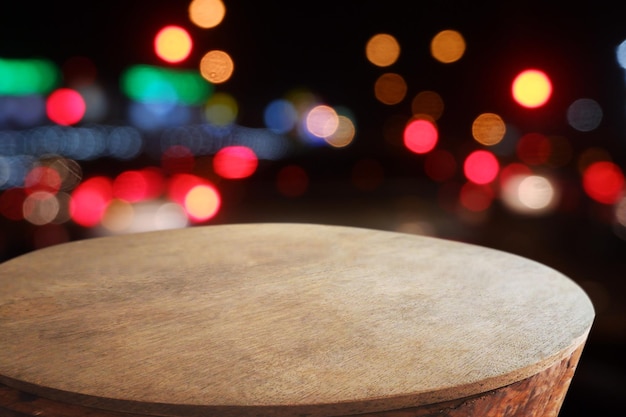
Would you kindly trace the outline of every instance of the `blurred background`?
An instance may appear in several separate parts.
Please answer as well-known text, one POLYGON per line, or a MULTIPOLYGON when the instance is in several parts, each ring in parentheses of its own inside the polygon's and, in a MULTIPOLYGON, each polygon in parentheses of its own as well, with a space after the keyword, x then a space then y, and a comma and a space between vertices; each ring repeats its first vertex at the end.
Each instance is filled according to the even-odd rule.
POLYGON ((225 0, 102 1, 4 2, 0 15, 0 261, 46 246, 106 235, 236 222, 301 222, 337 224, 426 235, 467 242, 519 254, 557 269, 576 281, 591 297, 598 315, 560 416, 613 417, 626 414, 622 399, 626 393, 626 203, 624 176, 626 153, 626 28, 619 5, 523 2, 428 2, 384 1, 232 2, 225 0))

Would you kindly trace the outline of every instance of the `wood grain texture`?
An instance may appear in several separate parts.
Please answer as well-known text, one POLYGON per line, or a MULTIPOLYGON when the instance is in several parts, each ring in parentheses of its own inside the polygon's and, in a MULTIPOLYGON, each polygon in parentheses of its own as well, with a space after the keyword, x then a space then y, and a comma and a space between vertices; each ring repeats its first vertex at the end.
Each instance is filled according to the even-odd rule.
POLYGON ((198 416, 218 412, 223 415, 312 416, 346 415, 412 408, 479 395, 525 380, 563 361, 584 344, 594 317, 593 307, 582 289, 560 273, 528 259, 487 248, 423 236, 348 227, 282 223, 207 226, 83 240, 45 248, 0 264, 0 383, 54 402, 142 415, 198 416))
MULTIPOLYGON (((404 409, 362 414, 358 417, 466 417, 470 416, 491 417, 557 417, 570 384, 584 346, 580 345, 571 355, 560 362, 530 377, 507 386, 469 397, 404 409)), ((57 402, 19 391, 0 384, 0 412, 3 417, 27 417, 36 416, 59 417, 145 417, 145 414, 132 414, 91 408, 57 402)))

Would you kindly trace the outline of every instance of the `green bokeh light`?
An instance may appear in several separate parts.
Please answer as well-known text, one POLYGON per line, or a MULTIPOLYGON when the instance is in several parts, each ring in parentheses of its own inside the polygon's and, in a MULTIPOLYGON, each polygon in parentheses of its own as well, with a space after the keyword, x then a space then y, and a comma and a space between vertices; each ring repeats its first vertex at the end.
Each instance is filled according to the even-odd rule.
POLYGON ((127 97, 133 100, 143 102, 175 102, 188 105, 196 105, 204 103, 213 93, 213 85, 206 81, 197 71, 166 68, 146 65, 136 65, 130 67, 122 74, 121 83, 121 89, 127 97))
POLYGON ((60 72, 56 65, 47 60, 41 59, 8 59, 0 58, 0 95, 15 96, 19 96, 48 93, 58 85, 60 78, 60 72))

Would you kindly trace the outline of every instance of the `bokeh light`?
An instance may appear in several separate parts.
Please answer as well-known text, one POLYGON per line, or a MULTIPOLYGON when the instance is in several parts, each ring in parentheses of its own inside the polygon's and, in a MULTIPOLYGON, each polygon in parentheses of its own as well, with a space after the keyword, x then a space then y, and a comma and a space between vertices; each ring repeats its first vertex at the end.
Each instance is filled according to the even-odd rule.
POLYGON ((583 187, 588 196, 599 203, 606 204, 614 204, 624 195, 624 174, 618 165, 610 161, 598 161, 590 164, 583 172, 583 187))
POLYGON ((58 67, 51 61, 43 59, 12 59, 0 58, 0 95, 19 96, 38 94, 47 94, 57 86, 61 77, 58 67))
POLYGON ((70 213, 72 220, 80 226, 89 227, 97 226, 103 218, 107 208, 113 197, 113 187, 112 180, 104 176, 94 176, 85 180, 74 189, 71 194, 70 209, 70 213))
POLYGON ((205 102, 213 92, 213 86, 204 79, 196 71, 192 70, 169 68, 147 65, 132 65, 124 70, 121 77, 120 87, 126 96, 132 100, 147 103, 182 103, 188 105, 196 105, 205 102))
POLYGON ((154 39, 154 50, 157 56, 167 63, 179 63, 187 59, 191 53, 193 45, 193 42, 191 37, 187 30, 177 25, 168 25, 158 31, 154 39))
POLYGON ((438 131, 436 126, 430 121, 421 119, 412 119, 405 127, 403 135, 404 145, 412 152, 419 154, 424 154, 434 149, 438 141, 438 131))
POLYGON ((548 214, 556 208, 559 201, 559 191, 556 185, 547 177, 526 172, 522 172, 524 168, 516 170, 519 173, 512 173, 509 167, 509 172, 501 182, 501 199, 507 209, 518 214, 535 216, 548 214))
POLYGON ((49 119, 54 122, 60 125, 73 125, 81 121, 86 111, 86 105, 82 96, 75 90, 68 88, 59 88, 51 93, 48 97, 46 103, 46 112, 49 119))
POLYGON ((338 148, 343 148, 351 144, 355 137, 356 133, 356 129, 352 120, 352 119, 347 116, 341 115, 337 115, 337 127, 335 131, 328 136, 324 137, 326 142, 333 147, 338 148))
POLYGON ((463 167, 466 178, 470 181, 476 184, 488 184, 495 180, 499 172, 499 162, 492 152, 484 150, 477 150, 470 153, 465 159, 463 167))
POLYGON ((491 205, 494 198, 494 193, 492 189, 489 185, 479 184, 472 182, 466 182, 461 187, 459 195, 459 203, 465 208, 473 212, 481 212, 487 210, 491 205))
POLYGON ((241 179, 249 177, 254 174, 258 166, 258 158, 254 151, 248 147, 244 146, 228 146, 221 149, 214 155, 213 162, 213 168, 216 174, 224 178, 231 179, 241 179))
POLYGON ((276 133, 283 134, 290 132, 296 126, 298 119, 298 113, 295 107, 289 100, 283 99, 274 99, 265 107, 264 114, 264 122, 266 127, 276 133))
POLYGON ((220 50, 213 50, 206 53, 202 58, 200 62, 200 73, 206 80, 214 84, 220 84, 226 82, 232 77, 234 70, 234 63, 232 58, 227 52, 220 50))
POLYGON ((335 133, 339 125, 339 121, 337 113, 332 107, 325 105, 317 105, 308 112, 306 116, 305 122, 308 132, 320 138, 327 138, 335 133))
POLYGON ((239 111, 239 107, 236 99, 231 94, 224 92, 219 92, 212 95, 207 101, 204 106, 204 116, 207 122, 217 126, 224 126, 232 124, 236 121, 239 111))
POLYGON ((571 127, 579 131, 584 132, 592 131, 599 126, 603 118, 603 110, 597 101, 587 98, 582 98, 575 101, 568 106, 566 115, 568 123, 571 127))
POLYGON ((374 91, 375 97, 384 104, 391 105, 400 103, 406 96, 408 87, 404 78, 400 75, 396 73, 385 73, 378 77, 376 81, 375 80, 374 91))
POLYGON ((29 195, 35 192, 47 192, 54 195, 61 189, 62 181, 61 176, 57 170, 50 166, 41 165, 33 167, 26 175, 24 181, 24 188, 29 195))
POLYGON ((185 196, 183 205, 189 217, 192 222, 204 222, 214 217, 219 211, 221 204, 221 196, 215 187, 210 184, 199 184, 190 189, 185 196))
POLYGON ((430 116, 435 122, 442 116, 444 109, 444 102, 440 94, 434 91, 425 90, 415 95, 411 103, 411 110, 413 115, 418 117, 423 116, 430 116))
POLYGON ((465 41, 462 35, 458 31, 449 29, 441 31, 434 36, 431 42, 430 48, 431 54, 436 60, 446 64, 458 61, 464 54, 466 47, 465 41))
POLYGON ((23 205, 23 211, 24 219, 35 225, 42 225, 50 223, 55 219, 59 212, 60 208, 59 202, 54 194, 44 191, 36 191, 25 198, 23 205))
POLYGON ((506 132, 506 127, 504 122, 500 116, 494 113, 482 113, 472 122, 472 135, 475 140, 483 145, 490 146, 497 144, 503 139, 506 132))
POLYGON ((543 71, 535 69, 528 69, 519 73, 514 79, 512 85, 512 95, 515 101, 522 106, 528 108, 537 108, 546 104, 551 97, 552 93, 552 83, 549 77, 543 71))
POLYGON ((393 64, 398 60, 400 53, 400 45, 394 36, 386 33, 380 33, 373 36, 367 41, 365 51, 368 61, 377 66, 382 67, 387 67, 393 64))
POLYGON ((192 0, 189 5, 188 10, 189 17, 192 23, 201 28, 206 29, 213 28, 219 25, 225 17, 226 12, 226 8, 222 0, 192 0))

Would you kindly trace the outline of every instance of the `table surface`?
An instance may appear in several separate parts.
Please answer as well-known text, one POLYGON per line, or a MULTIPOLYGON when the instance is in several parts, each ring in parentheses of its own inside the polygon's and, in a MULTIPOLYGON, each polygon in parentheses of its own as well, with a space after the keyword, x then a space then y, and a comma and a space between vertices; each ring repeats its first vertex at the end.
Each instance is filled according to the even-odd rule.
POLYGON ((198 226, 182 229, 93 238, 52 246, 17 257, 0 265, 0 382, 59 400, 124 411, 142 410, 192 416, 199 412, 240 407, 288 414, 292 411, 322 415, 395 409, 464 397, 498 388, 531 376, 567 356, 587 336, 594 317, 593 305, 579 286, 561 273, 531 260, 488 248, 430 237, 378 230, 315 224, 271 223, 198 226))

